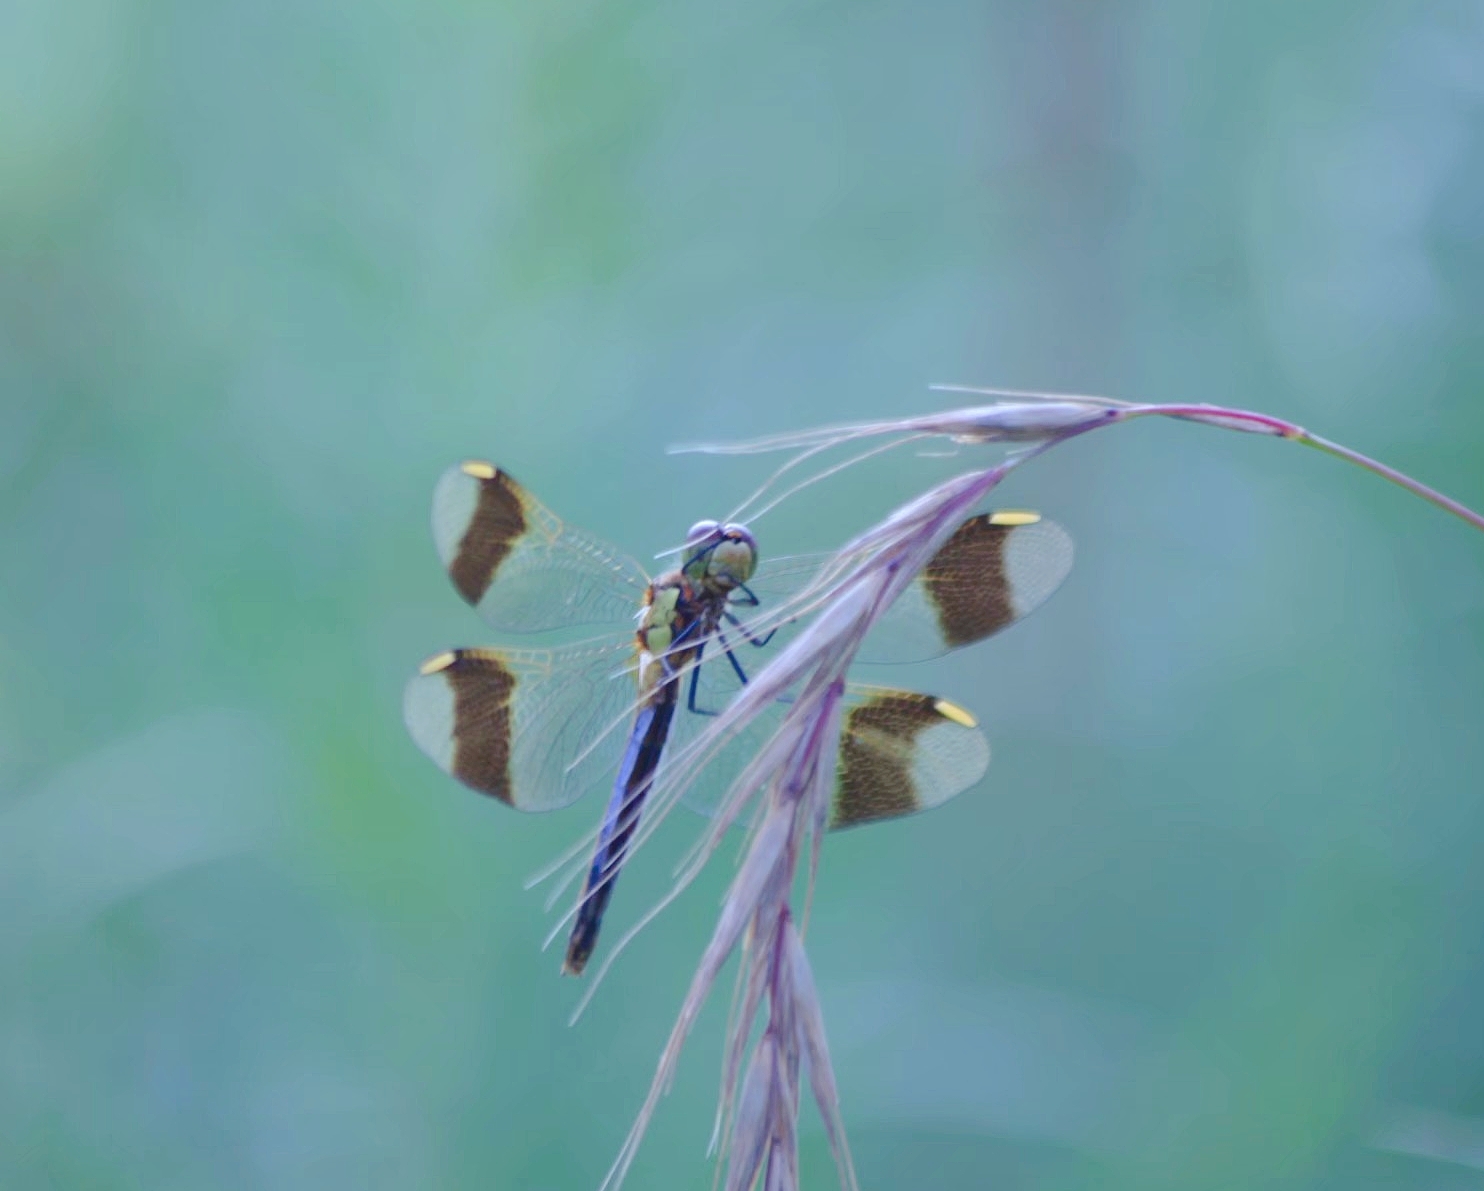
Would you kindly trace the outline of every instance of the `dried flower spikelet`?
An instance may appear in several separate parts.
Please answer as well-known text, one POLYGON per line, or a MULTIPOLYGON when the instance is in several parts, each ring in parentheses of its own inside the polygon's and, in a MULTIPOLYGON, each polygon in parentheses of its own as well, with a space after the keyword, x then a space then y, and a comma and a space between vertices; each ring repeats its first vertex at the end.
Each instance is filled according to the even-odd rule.
POLYGON ((765 1172, 765 1187, 798 1188, 797 1139, 797 1057, 790 1046, 781 1044, 775 1028, 770 1025, 760 1038, 744 1080, 734 1132, 730 1143, 726 1191, 748 1191, 765 1172))
POLYGON ((906 421, 893 429, 944 435, 959 443, 974 445, 996 442, 1023 443, 1068 436, 1121 420, 1128 415, 1123 407, 1078 400, 1048 401, 1000 402, 985 406, 955 410, 906 421))
POLYGON ((922 436, 945 436, 969 445, 993 442, 1034 442, 1070 434, 1120 420, 1132 406, 1128 403, 1105 398, 973 389, 957 386, 933 386, 938 389, 1026 399, 1004 400, 977 407, 962 408, 903 418, 849 423, 732 442, 682 444, 671 448, 671 453, 748 454, 798 450, 810 455, 859 439, 888 435, 905 435, 908 442, 922 436))
POLYGON ((824 1123, 834 1157, 846 1186, 854 1187, 856 1180, 845 1132, 825 1031, 822 1008, 801 938, 790 921, 785 924, 782 954, 789 970, 790 981, 793 987, 794 1013, 799 1045, 809 1076, 814 1097, 824 1123))

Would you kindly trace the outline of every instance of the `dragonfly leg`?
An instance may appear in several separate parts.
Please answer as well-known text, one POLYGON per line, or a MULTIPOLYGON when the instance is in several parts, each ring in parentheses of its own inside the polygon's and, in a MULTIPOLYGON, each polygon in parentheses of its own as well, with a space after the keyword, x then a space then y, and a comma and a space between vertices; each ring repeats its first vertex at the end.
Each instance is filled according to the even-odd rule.
MULTIPOLYGON (((717 632, 717 637, 730 663, 740 682, 744 685, 749 681, 745 671, 736 655, 735 651, 730 645, 723 630, 718 627, 717 632)), ((762 643, 755 641, 751 642, 756 645, 762 643)))
MULTIPOLYGON (((691 671, 687 694, 687 710, 696 714, 714 716, 720 712, 699 706, 697 700, 700 671, 699 658, 704 645, 698 651, 698 661, 691 671)), ((740 682, 744 685, 748 682, 747 675, 723 631, 719 626, 716 630, 717 639, 740 682)))
MULTIPOLYGON (((723 614, 731 624, 741 630, 748 642, 752 645, 758 647, 764 647, 770 642, 778 630, 777 626, 761 638, 753 636, 746 628, 733 612, 727 611, 723 614)), ((754 595, 752 603, 742 606, 756 606, 756 600, 754 595)))
MULTIPOLYGON (((722 629, 717 627, 716 636, 740 683, 745 686, 749 680, 746 672, 722 629)), ((687 710, 697 714, 715 716, 718 712, 697 706, 697 697, 699 669, 692 672, 688 690, 687 710)), ((792 696, 784 695, 778 697, 778 703, 792 703, 792 696)))
MULTIPOLYGON (((686 702, 687 710, 697 714, 708 715, 716 715, 718 712, 699 707, 697 703, 698 683, 706 643, 703 639, 695 648, 694 657, 690 660, 686 702)), ((694 636, 701 626, 701 621, 692 621, 673 637, 669 653, 675 651, 676 646, 684 644, 687 638, 694 636)), ((667 676, 672 680, 677 675, 667 659, 662 659, 667 676)))
POLYGON ((686 706, 688 711, 699 715, 714 716, 720 713, 716 711, 700 707, 697 702, 699 671, 699 667, 692 669, 688 685, 686 706))

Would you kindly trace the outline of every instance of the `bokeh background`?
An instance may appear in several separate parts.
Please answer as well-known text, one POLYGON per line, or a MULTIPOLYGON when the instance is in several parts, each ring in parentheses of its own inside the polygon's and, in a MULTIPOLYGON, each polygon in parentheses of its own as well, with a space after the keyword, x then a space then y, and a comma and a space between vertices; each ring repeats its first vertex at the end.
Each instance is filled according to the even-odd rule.
MULTIPOLYGON (((1484 487, 1484 8, 1475 3, 968 3, 543 4, 26 0, 0 9, 0 1178, 4 1188, 594 1188, 631 1123, 731 867, 722 860, 634 946, 575 1029, 566 1023, 580 990, 538 946, 551 920, 522 880, 592 825, 597 804, 530 818, 473 796, 425 761, 400 727, 400 687, 423 655, 489 637, 438 569, 426 528, 433 480, 453 460, 492 457, 568 518, 644 559, 751 491, 771 461, 666 455, 666 445, 939 408, 938 380, 1261 407, 1372 453, 1478 506, 1484 487)), ((1015 477, 1003 501, 1045 509, 1077 537, 1078 566, 1049 607, 993 645, 888 676, 972 706, 996 747, 986 782, 934 815, 829 841, 809 933, 861 1183, 870 1188, 1484 1188, 1484 537, 1433 508, 1319 454, 1190 425, 1143 423, 1082 439, 1015 477)), ((819 486, 758 524, 766 553, 831 547, 925 485, 985 459, 967 449, 954 458, 887 457, 819 486)), ((725 998, 703 1020, 629 1185, 703 1187, 725 998)), ((696 825, 677 816, 618 893, 612 923, 626 926, 657 896, 696 825)), ((804 1166, 809 1186, 835 1185, 823 1132, 806 1109, 804 1166)))

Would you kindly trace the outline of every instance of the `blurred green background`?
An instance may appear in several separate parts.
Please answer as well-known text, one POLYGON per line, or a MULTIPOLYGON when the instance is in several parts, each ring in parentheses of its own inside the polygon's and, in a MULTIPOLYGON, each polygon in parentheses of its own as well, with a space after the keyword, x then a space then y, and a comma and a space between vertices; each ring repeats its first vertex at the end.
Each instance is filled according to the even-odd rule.
MULTIPOLYGON (((537 946, 551 920, 521 882, 595 822, 597 806, 523 817, 460 788, 415 752, 400 724, 401 684, 425 654, 489 637, 440 572, 426 528, 433 480, 453 460, 492 457, 563 515, 644 559, 751 491, 772 461, 666 456, 665 445, 939 408, 938 380, 1261 407, 1378 456, 1477 506, 1484 501, 1484 10, 1478 3, 778 4, 169 3, 23 0, 0 10, 0 1186, 7 1188, 594 1188, 641 1100, 731 867, 727 856, 635 945, 576 1029, 565 1024, 580 991, 537 946)), ((865 1188, 1484 1188, 1484 729, 1484 538, 1437 510, 1318 454, 1189 425, 1144 423, 1077 441, 1015 476, 1002 502, 1044 508, 1077 537, 1078 566, 1047 609, 993 645, 887 676, 972 706, 997 751, 983 785, 933 815, 829 841, 809 933, 857 1165, 865 1188)), ((828 548, 929 483, 989 458, 967 449, 957 459, 888 456, 813 490, 759 524, 765 553, 828 548)), ((704 1187, 725 993, 702 1022, 629 1186, 704 1187)), ((659 894, 696 825, 677 816, 616 897, 610 940, 659 894)), ((835 1185, 813 1108, 803 1126, 808 1185, 835 1185)))

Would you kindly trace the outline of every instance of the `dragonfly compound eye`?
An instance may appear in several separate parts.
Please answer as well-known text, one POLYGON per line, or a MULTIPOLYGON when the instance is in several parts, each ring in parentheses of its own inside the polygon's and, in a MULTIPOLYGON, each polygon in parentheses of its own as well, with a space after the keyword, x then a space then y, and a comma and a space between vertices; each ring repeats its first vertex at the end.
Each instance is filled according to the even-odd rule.
POLYGON ((743 525, 729 524, 720 528, 718 532, 720 540, 711 553, 707 574, 714 580, 730 588, 748 582, 757 566, 758 548, 755 537, 743 525))
POLYGON ((721 540, 721 521, 697 521, 686 533, 686 552, 682 564, 688 567, 703 553, 721 540))
POLYGON ((690 528, 686 535, 686 545, 688 552, 692 552, 713 542, 721 532, 722 527, 718 521, 709 519, 699 521, 690 528))

